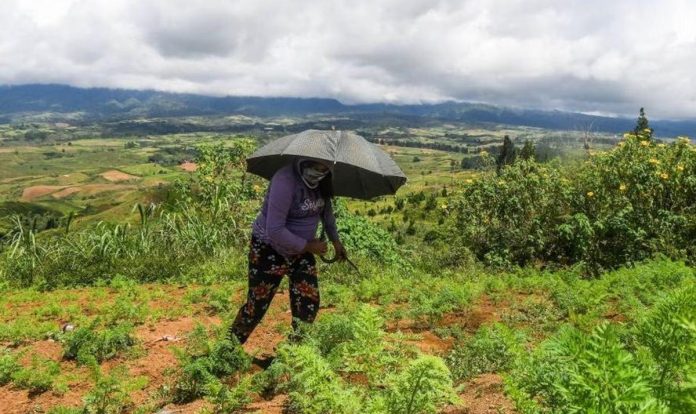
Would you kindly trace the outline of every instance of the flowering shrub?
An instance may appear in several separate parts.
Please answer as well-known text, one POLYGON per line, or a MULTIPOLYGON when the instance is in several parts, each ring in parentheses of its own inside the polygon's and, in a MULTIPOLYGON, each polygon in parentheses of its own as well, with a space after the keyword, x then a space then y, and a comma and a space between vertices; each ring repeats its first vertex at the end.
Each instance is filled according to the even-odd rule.
POLYGON ((454 204, 455 238, 487 263, 501 265, 518 264, 522 265, 540 261, 566 264, 583 262, 594 272, 643 259, 658 252, 675 257, 695 257, 696 249, 692 241, 696 238, 696 147, 683 137, 670 144, 654 143, 641 134, 626 134, 624 140, 613 150, 592 154, 582 165, 566 166, 541 165, 533 161, 520 161, 502 170, 499 176, 487 175, 465 187, 461 196, 454 204))

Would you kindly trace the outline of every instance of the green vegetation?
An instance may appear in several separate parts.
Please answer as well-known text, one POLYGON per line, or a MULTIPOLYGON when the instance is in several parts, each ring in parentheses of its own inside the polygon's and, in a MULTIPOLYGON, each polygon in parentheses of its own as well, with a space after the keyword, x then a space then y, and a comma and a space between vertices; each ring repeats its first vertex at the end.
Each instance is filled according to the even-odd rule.
MULTIPOLYGON (((182 410, 204 413, 263 412, 266 403, 295 413, 432 413, 466 410, 481 393, 492 398, 491 409, 529 413, 690 413, 696 410, 696 249, 696 148, 685 138, 662 144, 645 129, 627 135, 613 148, 600 139, 598 148, 585 148, 580 135, 557 133, 556 139, 540 130, 494 127, 483 131, 452 124, 425 128, 383 127, 369 130, 372 141, 399 145, 384 145, 410 178, 398 195, 371 201, 335 200, 339 230, 359 273, 347 265, 319 263, 322 309, 316 322, 289 338, 289 314, 285 281, 258 331, 244 347, 223 335, 246 294, 246 259, 250 225, 262 200, 266 182, 244 173, 244 157, 265 139, 200 133, 63 141, 49 131, 43 141, 36 126, 4 136, 0 160, 10 174, 0 182, 0 342, 0 386, 7 395, 33 395, 37 413, 147 413, 182 410), (175 164, 191 156, 197 171, 182 171, 175 164), (541 156, 550 148, 564 153, 552 161, 541 156), (55 192, 74 187, 81 190, 61 198, 55 192), (23 193, 28 186, 42 190, 30 197, 23 193), (507 153, 501 146, 505 134, 510 136, 507 153)), ((117 128, 140 128, 134 122, 117 128)))
POLYGON ((535 262, 570 264, 583 263, 593 273, 642 260, 659 253, 675 257, 693 258, 696 223, 693 204, 696 197, 696 149, 684 138, 668 145, 651 142, 646 132, 645 136, 628 134, 616 149, 593 155, 581 164, 568 166, 542 165, 532 161, 521 161, 503 169, 497 178, 481 178, 465 188, 461 197, 455 201, 454 216, 455 241, 471 249, 481 259, 493 265, 528 264, 535 262))

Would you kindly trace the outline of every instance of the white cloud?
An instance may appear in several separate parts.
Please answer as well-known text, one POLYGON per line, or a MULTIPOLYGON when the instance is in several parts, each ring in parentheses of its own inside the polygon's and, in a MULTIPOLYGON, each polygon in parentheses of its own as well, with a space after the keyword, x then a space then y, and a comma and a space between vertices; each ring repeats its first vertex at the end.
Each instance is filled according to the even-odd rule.
POLYGON ((345 102, 431 102, 449 99, 479 101, 507 105, 635 115, 637 108, 644 105, 653 117, 696 117, 696 3, 689 0, 618 0, 610 2, 595 0, 463 0, 309 0, 305 1, 207 0, 5 0, 0 18, 0 83, 60 82, 74 85, 156 89, 222 95, 299 96, 335 97, 345 102))

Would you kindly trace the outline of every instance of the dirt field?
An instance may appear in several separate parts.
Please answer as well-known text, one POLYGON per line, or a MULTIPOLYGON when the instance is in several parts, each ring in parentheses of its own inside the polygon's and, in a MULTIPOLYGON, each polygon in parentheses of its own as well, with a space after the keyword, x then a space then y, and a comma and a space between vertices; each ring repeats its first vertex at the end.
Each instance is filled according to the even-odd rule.
POLYGON ((26 187, 23 191, 21 198, 22 201, 30 201, 53 193, 64 189, 66 187, 64 186, 37 185, 39 186, 26 187))
POLYGON ((121 171, 115 170, 111 170, 100 174, 101 176, 109 181, 113 182, 126 181, 136 179, 141 179, 139 177, 125 173, 121 171))
MULTIPOLYGON (((186 336, 198 322, 210 330, 224 323, 218 315, 209 315, 203 303, 194 305, 193 315, 161 320, 154 323, 146 323, 137 327, 135 334, 143 351, 134 358, 122 356, 103 362, 100 366, 105 374, 118 366, 125 366, 133 378, 143 376, 148 379, 147 385, 131 395, 136 407, 150 401, 160 387, 170 384, 173 379, 171 373, 178 363, 172 348, 185 346, 187 340, 186 336)), ((62 406, 78 407, 83 397, 93 385, 87 368, 62 359, 62 349, 59 342, 48 339, 33 342, 19 347, 28 350, 27 355, 35 353, 60 363, 61 371, 73 374, 66 393, 61 395, 51 391, 33 395, 26 390, 13 388, 10 384, 0 387, 1 414, 22 414, 43 412, 51 407, 62 406)), ((291 316, 287 291, 279 291, 261 323, 244 345, 244 350, 254 358, 253 370, 263 370, 262 366, 273 358, 276 346, 286 338, 282 332, 290 330, 291 316)), ((462 407, 446 407, 443 413, 462 414, 515 413, 512 402, 504 396, 502 377, 495 374, 483 374, 468 381, 460 395, 462 407)), ((413 327, 407 321, 399 326, 387 326, 388 331, 399 331, 413 334, 414 339, 406 341, 426 353, 444 355, 453 345, 452 340, 439 338, 430 330, 413 327)), ((483 296, 469 312, 446 315, 447 324, 461 323, 474 331, 480 324, 498 319, 497 310, 491 306, 487 298, 483 296)), ((256 395, 253 401, 243 412, 282 413, 286 411, 287 395, 279 394, 268 400, 256 395)), ((186 290, 172 286, 164 285, 167 299, 152 299, 148 304, 151 310, 163 309, 183 303, 186 290)), ((162 408, 172 413, 193 413, 213 405, 202 398, 186 404, 168 404, 162 408)), ((77 289, 73 299, 63 302, 64 307, 74 303, 88 310, 93 304, 88 290, 77 289)), ((23 313, 32 312, 41 302, 26 302, 14 307, 16 311, 23 313)), ((56 320, 56 327, 67 321, 56 320)), ((323 313, 331 312, 332 308, 326 308, 323 313)), ((239 297, 234 303, 239 303, 239 297)))

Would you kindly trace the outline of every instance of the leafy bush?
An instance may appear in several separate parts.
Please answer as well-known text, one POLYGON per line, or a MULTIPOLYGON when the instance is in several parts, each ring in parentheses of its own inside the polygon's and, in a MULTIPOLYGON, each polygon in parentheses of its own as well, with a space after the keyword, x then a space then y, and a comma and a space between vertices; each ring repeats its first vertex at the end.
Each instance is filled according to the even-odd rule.
POLYGON ((283 386, 288 390, 291 408, 300 412, 308 414, 337 413, 343 413, 347 414, 361 412, 361 400, 355 390, 344 382, 331 368, 328 362, 318 353, 316 348, 306 345, 299 345, 293 346, 289 345, 279 348, 277 359, 273 362, 277 369, 283 366, 283 371, 289 374, 289 382, 283 386))
POLYGON ((117 414, 128 411, 133 408, 133 403, 130 396, 132 392, 143 388, 147 383, 147 377, 139 377, 133 378, 129 376, 126 369, 118 367, 107 375, 103 375, 97 365, 93 365, 92 370, 95 382, 94 386, 83 398, 84 404, 80 412, 83 414, 117 414))
POLYGON ((36 355, 32 355, 31 363, 29 367, 23 367, 15 371, 11 376, 13 384, 17 387, 29 390, 32 393, 41 393, 50 390, 53 386, 56 378, 60 372, 60 367, 58 363, 49 359, 41 358, 36 355))
POLYGON ((174 401, 179 402, 187 402, 204 395, 223 397, 219 394, 227 392, 222 389, 218 379, 226 376, 245 371, 251 366, 251 359, 244 351, 235 338, 215 340, 209 338, 203 326, 199 324, 189 336, 189 341, 186 350, 177 349, 176 353, 180 363, 179 371, 174 390, 174 401))
POLYGON ((671 144, 657 144, 639 135, 627 134, 625 140, 613 150, 592 155, 586 162, 578 166, 562 167, 521 160, 503 169, 499 176, 488 175, 463 188, 463 194, 454 203, 453 224, 456 230, 453 241, 467 246, 481 259, 494 265, 525 264, 541 261, 565 264, 583 262, 592 273, 641 260, 659 252, 675 257, 696 257, 693 241, 696 237, 696 148, 685 139, 679 139, 671 144))
MULTIPOLYGON (((693 338, 694 331, 674 324, 673 329, 684 329, 683 336, 668 335, 665 342, 656 345, 653 341, 655 332, 665 331, 664 325, 659 324, 654 328, 647 328, 649 333, 641 333, 639 337, 646 335, 653 348, 646 353, 639 348, 631 349, 621 339, 627 334, 615 326, 605 323, 595 327, 589 335, 573 328, 566 327, 544 342, 529 356, 523 355, 515 365, 511 377, 512 391, 521 401, 535 401, 554 412, 599 412, 634 413, 689 412, 694 407, 693 388, 686 370, 694 366, 693 341, 684 338, 693 338), (668 348, 678 355, 663 355, 668 348), (660 360, 651 358, 660 354, 660 360)), ((653 312, 649 312, 646 321, 655 322, 663 317, 663 311, 674 306, 691 293, 677 291, 653 312)), ((638 331, 643 332, 645 324, 638 331)))
POLYGON ((75 359, 81 364, 90 364, 93 360, 99 363, 105 360, 113 358, 120 352, 126 350, 135 344, 132 325, 126 324, 118 325, 114 327, 98 330, 96 329, 100 321, 96 320, 90 326, 77 328, 76 330, 67 334, 64 340, 63 351, 63 357, 67 359, 75 359))
POLYGON ((651 371, 652 385, 658 397, 667 401, 669 405, 673 407, 679 404, 680 397, 685 391, 681 385, 686 379, 689 367, 693 367, 696 362, 696 353, 693 348, 696 343, 696 333, 683 322, 696 322, 696 285, 692 285, 685 288, 672 292, 647 313, 638 324, 636 328, 637 343, 647 349, 652 358, 647 369, 651 371))
POLYGON ((404 257, 391 234, 371 222, 367 219, 350 213, 341 200, 336 200, 334 209, 337 220, 337 224, 341 239, 349 252, 357 254, 388 265, 395 265, 405 267, 409 266, 408 262, 404 257))
POLYGON ((0 386, 4 385, 8 383, 12 380, 12 374, 17 371, 20 367, 17 357, 13 354, 7 351, 3 351, 2 355, 0 355, 0 386))
POLYGON ((415 319, 424 319, 430 326, 434 326, 437 321, 446 313, 465 309, 470 304, 473 294, 473 289, 471 284, 439 283, 434 283, 426 288, 417 288, 412 291, 409 300, 410 307, 409 312, 415 319))
POLYGON ((446 362, 455 380, 459 381, 468 379, 479 374, 490 372, 501 372, 509 369, 522 350, 522 338, 504 325, 497 324, 490 326, 484 326, 479 329, 474 336, 455 347, 446 358, 446 362))
POLYGON ((387 412, 394 414, 436 413, 440 407, 446 403, 453 403, 457 401, 457 397, 452 388, 452 380, 449 371, 441 359, 430 355, 423 355, 411 362, 403 372, 392 376, 387 394, 387 412))

